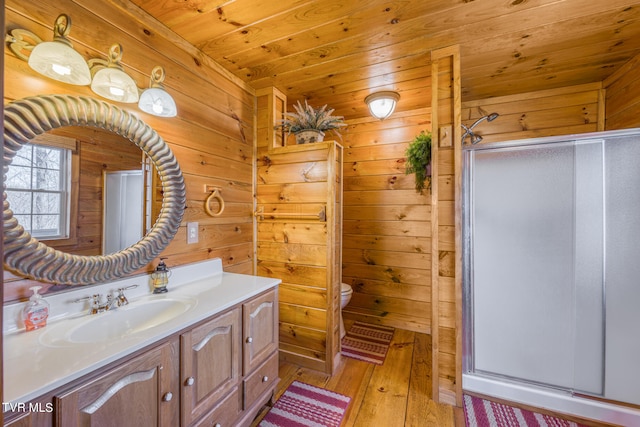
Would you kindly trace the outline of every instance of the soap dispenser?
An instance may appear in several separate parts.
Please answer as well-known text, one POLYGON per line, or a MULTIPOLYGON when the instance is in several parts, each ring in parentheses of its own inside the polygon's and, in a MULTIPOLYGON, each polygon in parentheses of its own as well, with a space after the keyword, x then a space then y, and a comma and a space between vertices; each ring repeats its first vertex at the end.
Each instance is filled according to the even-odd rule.
POLYGON ((168 292, 167 286, 168 284, 168 280, 170 276, 170 272, 164 261, 167 258, 160 258, 160 262, 154 271, 151 275, 152 282, 153 286, 153 293, 156 294, 164 293, 168 292))
POLYGON ((46 326, 47 319, 49 315, 49 303, 45 300, 42 297, 38 292, 41 288, 41 286, 35 286, 30 288, 33 293, 30 298, 29 302, 24 306, 22 313, 22 318, 27 332, 46 326))

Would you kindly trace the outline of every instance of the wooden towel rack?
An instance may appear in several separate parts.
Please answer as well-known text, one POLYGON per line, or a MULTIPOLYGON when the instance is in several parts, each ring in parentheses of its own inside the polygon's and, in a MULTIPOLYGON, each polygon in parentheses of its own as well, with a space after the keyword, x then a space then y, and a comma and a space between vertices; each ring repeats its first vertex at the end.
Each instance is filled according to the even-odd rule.
POLYGON ((318 213, 296 213, 280 212, 264 213, 264 207, 259 207, 254 214, 261 222, 267 217, 269 219, 285 218, 298 219, 317 219, 324 222, 326 221, 326 208, 327 207, 323 206, 318 213))

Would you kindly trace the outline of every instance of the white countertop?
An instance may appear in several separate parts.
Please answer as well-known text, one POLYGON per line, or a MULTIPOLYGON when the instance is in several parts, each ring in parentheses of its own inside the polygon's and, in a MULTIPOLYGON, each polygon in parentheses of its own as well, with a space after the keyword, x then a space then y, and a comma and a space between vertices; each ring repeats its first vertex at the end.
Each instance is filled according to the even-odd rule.
MULTIPOLYGON (((173 269, 167 294, 153 295, 153 299, 185 299, 193 302, 188 310, 156 326, 130 334, 125 338, 115 338, 95 343, 73 343, 51 341, 51 331, 72 328, 80 322, 87 322, 88 304, 71 303, 72 300, 99 292, 105 294, 111 290, 147 280, 147 276, 140 276, 91 288, 83 288, 47 298, 51 305, 51 313, 47 327, 26 333, 14 319, 24 303, 5 307, 4 356, 4 402, 17 403, 26 403, 69 382, 169 336, 211 316, 278 285, 281 280, 255 276, 222 272, 221 260, 216 259, 173 269)), ((125 293, 134 308, 137 299, 149 298, 150 287, 146 284, 125 293)), ((103 316, 117 317, 120 310, 126 310, 129 306, 119 309, 90 316, 91 319, 103 316)))

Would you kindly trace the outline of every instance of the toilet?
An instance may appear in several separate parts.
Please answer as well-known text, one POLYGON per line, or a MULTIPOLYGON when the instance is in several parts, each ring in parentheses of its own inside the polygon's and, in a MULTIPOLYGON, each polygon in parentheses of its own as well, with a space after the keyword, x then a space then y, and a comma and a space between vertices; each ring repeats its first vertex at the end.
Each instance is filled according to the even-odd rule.
POLYGON ((350 285, 341 282, 341 300, 340 323, 340 334, 341 340, 345 336, 346 332, 344 326, 342 314, 342 309, 348 304, 351 299, 353 291, 350 285))

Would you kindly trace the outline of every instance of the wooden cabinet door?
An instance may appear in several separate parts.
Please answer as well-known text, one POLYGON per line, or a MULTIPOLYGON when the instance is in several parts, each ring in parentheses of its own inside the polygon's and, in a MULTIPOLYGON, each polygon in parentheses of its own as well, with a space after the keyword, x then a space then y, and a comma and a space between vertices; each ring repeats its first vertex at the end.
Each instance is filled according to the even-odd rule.
POLYGON ((20 416, 9 421, 5 421, 3 425, 5 427, 51 427, 53 424, 52 414, 44 412, 29 412, 20 416))
POLYGON ((175 427, 179 421, 179 406, 177 339, 136 357, 121 366, 115 368, 96 378, 54 397, 54 413, 56 425, 68 427, 99 426, 139 427, 144 426, 158 426, 175 427))
POLYGON ((278 311, 277 290, 273 289, 243 304, 243 337, 244 341, 243 350, 243 371, 245 376, 248 375, 272 354, 278 347, 278 311))
POLYGON ((189 426, 210 410, 235 387, 239 384, 240 342, 242 332, 241 327, 241 312, 239 306, 181 335, 181 354, 182 358, 181 375, 182 386, 181 399, 183 405, 182 414, 182 426, 189 426))

